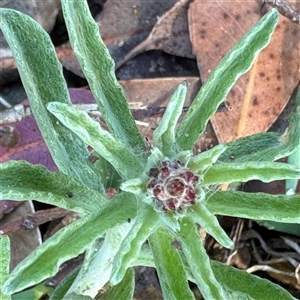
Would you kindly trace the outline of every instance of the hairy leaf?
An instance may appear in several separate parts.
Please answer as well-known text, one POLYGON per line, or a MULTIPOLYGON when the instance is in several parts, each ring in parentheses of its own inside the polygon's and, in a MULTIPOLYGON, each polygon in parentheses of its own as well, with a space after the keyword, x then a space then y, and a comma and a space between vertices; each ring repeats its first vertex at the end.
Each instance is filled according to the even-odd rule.
POLYGON ((177 237, 192 274, 193 274, 196 283, 202 294, 205 299, 214 299, 219 300, 228 299, 227 295, 224 290, 221 284, 216 279, 211 268, 210 260, 207 254, 203 245, 200 237, 197 232, 196 227, 192 219, 185 217, 180 221, 180 230, 175 237, 177 237))
POLYGON ((47 168, 42 165, 32 165, 25 161, 9 161, 0 165, 0 199, 7 199, 20 201, 29 200, 33 200, 57 206, 83 214, 90 212, 94 212, 98 210, 107 203, 106 197, 94 190, 72 178, 60 172, 50 172, 47 168))
POLYGON ((115 139, 110 133, 101 128, 100 124, 89 117, 87 113, 78 110, 69 105, 56 102, 48 103, 47 109, 52 113, 67 127, 75 133, 87 144, 91 146, 104 158, 114 166, 114 167, 124 178, 129 179, 138 176, 142 173, 142 168, 141 163, 135 154, 123 144, 115 139))
POLYGON ((300 196, 298 195, 289 196, 283 195, 273 195, 262 193, 250 193, 226 191, 227 192, 219 191, 208 193, 206 205, 211 212, 215 214, 245 218, 260 220, 267 220, 279 222, 294 223, 300 223, 299 205, 300 201, 300 196))
MULTIPOLYGON (((0 235, 0 247, 1 251, 0 262, 1 269, 0 267, 0 287, 2 287, 4 283, 9 277, 10 256, 10 242, 9 237, 4 235, 0 235)), ((1 290, 0 291, 0 298, 3 300, 10 300, 10 296, 8 295, 3 294, 1 290)))
POLYGON ((175 91, 172 96, 169 102, 166 110, 161 120, 159 125, 153 133, 154 146, 158 147, 166 157, 172 157, 178 152, 177 145, 175 139, 175 131, 177 122, 181 114, 187 91, 186 84, 180 84, 175 91))
POLYGON ((206 207, 201 201, 198 201, 197 203, 188 209, 188 214, 194 221, 194 222, 198 224, 217 241, 222 245, 227 248, 233 248, 234 244, 222 228, 219 223, 217 219, 206 207))
POLYGON ((122 279, 127 269, 132 263, 140 251, 143 244, 147 239, 157 228, 159 224, 159 219, 156 213, 152 207, 144 203, 139 203, 139 211, 137 217, 133 226, 122 243, 119 250, 114 258, 110 281, 114 285, 119 283, 122 279))
POLYGON ((208 169, 217 161, 221 154, 225 151, 226 151, 226 147, 222 144, 216 146, 211 149, 194 156, 190 158, 189 163, 188 161, 188 166, 193 172, 197 172, 199 174, 204 174, 206 171, 208 169))
POLYGON ((300 170, 293 166, 285 163, 269 162, 247 162, 245 163, 220 163, 213 166, 206 172, 203 178, 203 185, 209 185, 218 184, 226 182, 228 183, 235 182, 245 182, 251 180, 260 180, 264 182, 268 182, 276 180, 285 179, 300 179, 300 170))
POLYGON ((132 300, 133 298, 135 283, 134 276, 134 272, 133 268, 128 268, 125 274, 125 275, 120 283, 116 285, 109 288, 105 293, 100 296, 98 296, 94 299, 99 300, 108 300, 117 299, 128 300, 132 300))
POLYGON ((99 31, 99 27, 92 17, 88 5, 86 1, 82 0, 75 1, 61 0, 63 13, 72 47, 81 66, 101 112, 110 130, 117 139, 138 152, 145 150, 145 146, 142 138, 136 126, 133 118, 129 110, 128 105, 121 86, 117 82, 114 71, 114 62, 100 36, 99 31))
POLYGON ((190 150, 200 135, 204 130, 209 119, 215 112, 221 103, 226 97, 231 88, 240 76, 250 69, 258 54, 262 49, 266 47, 274 30, 278 20, 279 13, 273 9, 268 13, 240 39, 238 43, 229 51, 214 70, 197 95, 193 103, 189 109, 178 129, 176 137, 179 145, 183 150, 190 150))
POLYGON ((120 247, 120 245, 132 227, 133 223, 128 223, 128 219, 127 222, 118 225, 108 230, 105 235, 105 239, 100 241, 98 240, 93 242, 93 244, 86 250, 84 262, 78 275, 68 292, 73 292, 80 294, 89 295, 93 299, 109 280, 112 268, 112 263, 115 256, 120 247))
POLYGON ((299 146, 300 136, 300 112, 292 113, 289 117, 289 128, 287 133, 285 133, 281 136, 277 133, 272 132, 262 133, 246 137, 240 138, 230 143, 226 144, 227 148, 225 152, 220 157, 218 161, 223 162, 237 162, 260 161, 273 161, 287 156, 294 152, 295 148, 299 146))
POLYGON ((62 68, 56 56, 54 47, 51 42, 49 35, 44 31, 40 25, 28 16, 14 10, 8 9, 0 9, 0 26, 13 53, 18 67, 18 71, 20 75, 30 103, 30 106, 43 137, 56 164, 60 171, 75 178, 84 184, 87 180, 90 186, 95 189, 104 193, 104 189, 97 174, 94 170, 92 164, 89 160, 89 154, 85 145, 74 133, 64 126, 52 115, 47 110, 45 106, 48 102, 54 101, 58 101, 62 103, 71 104, 66 83, 63 77, 62 68))
POLYGON ((58 285, 50 296, 50 299, 48 300, 61 300, 67 292, 69 288, 72 284, 76 278, 77 275, 80 270, 80 267, 82 266, 79 266, 76 268, 67 275, 58 285))
POLYGON ((212 268, 215 275, 218 281, 229 287, 232 291, 236 291, 244 293, 250 297, 255 300, 277 299, 284 300, 294 300, 296 299, 284 289, 278 285, 271 282, 270 281, 237 269, 219 262, 215 261, 211 261, 212 268))
POLYGON ((123 193, 113 198, 101 211, 83 218, 70 224, 59 231, 39 247, 20 263, 13 271, 3 287, 3 291, 7 293, 12 293, 20 291, 30 286, 38 283, 45 279, 54 275, 58 270, 60 265, 67 260, 77 256, 85 250, 92 241, 100 237, 109 229, 116 225, 127 221, 128 218, 134 218, 136 214, 136 201, 134 197, 129 194, 123 193))
POLYGON ((174 242, 174 238, 170 234, 167 229, 159 228, 149 237, 149 242, 153 253, 155 264, 158 274, 163 296, 165 300, 174 300, 179 299, 190 300, 195 299, 194 296, 189 287, 188 282, 182 261, 180 256, 172 243, 174 242))

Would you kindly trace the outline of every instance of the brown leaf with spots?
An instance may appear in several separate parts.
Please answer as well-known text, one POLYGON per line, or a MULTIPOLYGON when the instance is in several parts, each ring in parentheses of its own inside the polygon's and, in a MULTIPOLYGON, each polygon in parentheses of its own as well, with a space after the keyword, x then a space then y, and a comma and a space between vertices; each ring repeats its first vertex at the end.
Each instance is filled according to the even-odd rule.
MULTIPOLYGON (((239 137, 266 131, 275 121, 286 105, 300 78, 300 27, 281 15, 278 24, 274 32, 269 45, 260 53, 251 70, 239 79, 231 90, 225 102, 227 110, 214 114, 211 121, 220 143, 228 142, 239 137)), ((193 51, 197 58, 202 81, 206 81, 210 73, 216 66, 222 58, 247 31, 261 18, 260 9, 261 3, 255 0, 249 1, 208 1, 196 0, 190 5, 189 14, 190 33, 193 51)), ((293 0, 294 5, 299 9, 300 3, 293 0)))

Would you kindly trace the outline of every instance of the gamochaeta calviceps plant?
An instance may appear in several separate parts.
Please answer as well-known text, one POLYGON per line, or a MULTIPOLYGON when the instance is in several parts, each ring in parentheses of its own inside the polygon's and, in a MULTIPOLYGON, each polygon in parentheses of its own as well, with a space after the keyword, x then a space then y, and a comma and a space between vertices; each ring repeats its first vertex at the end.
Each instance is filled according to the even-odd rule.
MULTIPOLYGON (((201 227, 225 248, 233 248, 233 243, 218 223, 216 215, 222 215, 280 222, 299 223, 299 196, 274 195, 233 191, 220 191, 215 188, 221 183, 241 182, 256 179, 268 182, 279 179, 299 179, 299 170, 290 165, 273 161, 293 153, 299 142, 299 111, 291 115, 289 130, 283 137, 273 133, 263 133, 218 146, 194 156, 192 150, 195 143, 204 130, 207 123, 238 78, 250 69, 259 52, 268 44, 278 19, 278 11, 273 9, 260 19, 225 56, 202 87, 182 121, 178 124, 187 90, 185 82, 178 86, 171 99, 159 125, 153 133, 153 144, 150 149, 146 147, 131 115, 123 92, 114 75, 114 63, 99 35, 99 29, 90 14, 87 4, 84 0, 71 1, 62 0, 62 8, 71 44, 109 130, 105 131, 98 122, 91 119, 87 114, 72 107, 61 67, 49 38, 39 25, 28 16, 13 10, 1 9, 1 27, 13 53, 36 120, 59 171, 51 172, 41 165, 32 165, 24 161, 10 161, 1 165, 1 198, 21 201, 33 199, 77 212, 81 218, 60 230, 47 240, 25 259, 8 276, 7 269, 8 254, 3 249, 2 286, 3 298, 32 287, 55 275, 62 263, 84 252, 85 256, 83 264, 62 281, 55 290, 48 291, 50 299, 133 299, 134 277, 133 267, 139 265, 156 267, 164 299, 195 299, 187 281, 195 282, 205 299, 293 299, 287 291, 268 281, 209 259, 198 234, 197 225, 201 227), (106 198, 104 181, 108 175, 116 172, 118 177, 111 185, 119 190, 110 201, 106 198), (87 147, 92 146, 99 159, 92 165, 87 147)), ((1 236, 2 249, 8 248, 7 237, 1 236)))

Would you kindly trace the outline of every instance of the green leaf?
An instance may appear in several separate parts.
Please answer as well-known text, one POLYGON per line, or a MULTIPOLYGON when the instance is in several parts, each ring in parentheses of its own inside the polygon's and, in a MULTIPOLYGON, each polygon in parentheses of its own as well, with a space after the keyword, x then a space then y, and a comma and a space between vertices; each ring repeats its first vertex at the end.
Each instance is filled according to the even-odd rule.
POLYGON ((225 152, 226 148, 223 144, 219 144, 211 149, 194 156, 190 158, 190 159, 188 163, 188 168, 189 168, 194 172, 198 173, 199 174, 203 174, 217 161, 221 154, 225 152))
POLYGON ((212 268, 216 278, 220 282, 229 287, 232 291, 236 291, 244 293, 248 295, 255 300, 278 299, 283 300, 291 300, 296 299, 284 289, 278 285, 271 282, 270 281, 248 273, 244 271, 239 270, 216 261, 211 261, 212 268))
POLYGON ((210 260, 207 254, 199 236, 195 225, 192 219, 187 217, 183 217, 180 221, 180 231, 176 233, 176 237, 179 241, 183 252, 196 283, 201 293, 205 299, 223 300, 228 298, 221 284, 216 279, 210 265, 210 260))
POLYGON ((282 223, 271 221, 258 221, 259 225, 267 227, 270 230, 275 230, 281 232, 283 232, 295 235, 300 236, 300 224, 288 223, 282 223))
POLYGON ((159 125, 153 133, 154 146, 159 148, 166 157, 173 157, 178 151, 178 146, 175 139, 175 133, 176 125, 181 114, 182 114, 182 110, 184 103, 187 91, 186 84, 182 82, 177 88, 173 94, 168 104, 165 112, 161 120, 159 125))
POLYGON ((122 88, 117 82, 114 71, 114 62, 110 55, 108 50, 102 40, 99 33, 99 27, 92 17, 89 10, 87 2, 84 0, 71 1, 67 0, 61 0, 64 17, 68 31, 70 42, 84 73, 97 103, 100 111, 110 130, 117 139, 133 149, 138 153, 145 150, 145 146, 141 135, 138 130, 134 120, 131 114, 122 88))
POLYGON ((100 155, 96 152, 94 150, 91 157, 95 157, 96 161, 95 160, 94 166, 101 178, 102 183, 103 183, 105 188, 113 188, 118 189, 122 180, 119 174, 118 173, 110 163, 100 155))
POLYGON ((30 200, 36 200, 45 203, 57 206, 83 214, 90 212, 94 212, 98 210, 103 206, 107 204, 107 199, 103 195, 70 177, 60 172, 51 172, 42 165, 33 165, 25 161, 9 161, 0 165, 0 199, 7 199, 19 201, 30 200))
POLYGON ((189 208, 188 209, 188 215, 208 233, 222 245, 227 248, 233 249, 234 244, 231 240, 227 235, 220 225, 217 219, 206 207, 202 202, 203 201, 198 201, 197 203, 189 208))
POLYGON ((91 119, 86 112, 80 111, 69 105, 56 102, 48 103, 47 109, 52 113, 67 127, 75 133, 87 144, 89 145, 105 159, 112 164, 115 169, 126 179, 130 179, 139 176, 143 171, 141 163, 135 154, 130 149, 120 142, 115 139, 110 133, 103 129, 101 127, 99 123, 91 119))
POLYGON ((48 298, 48 296, 53 290, 53 288, 49 286, 46 285, 45 282, 42 282, 42 283, 35 286, 22 292, 12 295, 12 300, 22 300, 26 299, 35 300, 39 300, 45 298, 45 297, 48 298))
POLYGON ((86 216, 79 220, 74 222, 63 228, 50 238, 27 257, 15 268, 6 282, 3 288, 4 292, 9 294, 20 291, 28 287, 38 283, 45 279, 54 275, 58 270, 60 265, 67 260, 77 256, 85 250, 92 241, 100 237, 109 229, 118 224, 126 222, 128 218, 134 218, 136 214, 136 200, 132 195, 124 193, 116 196, 99 212, 92 215, 86 216))
POLYGON ((82 183, 89 182, 89 186, 98 191, 101 191, 104 195, 104 189, 97 174, 95 172, 92 164, 89 160, 89 153, 85 145, 77 136, 64 126, 53 116, 46 110, 45 106, 48 102, 55 101, 71 104, 66 83, 63 77, 62 67, 56 56, 55 49, 51 42, 49 35, 44 31, 40 25, 28 16, 16 11, 8 9, 0 9, 0 26, 13 53, 18 69, 20 75, 29 100, 31 109, 44 139, 55 162, 60 171, 75 178, 82 183))
POLYGON ((76 293, 73 293, 69 294, 63 297, 65 298, 62 299, 67 300, 94 300, 91 297, 77 294, 76 293))
POLYGON ((227 192, 219 191, 215 191, 207 194, 206 205, 211 212, 215 214, 260 220, 267 220, 279 222, 296 223, 300 223, 300 216, 299 212, 300 196, 298 195, 289 196, 283 195, 273 195, 262 193, 250 193, 226 191, 227 192))
POLYGON ((273 161, 287 156, 294 152, 299 145, 300 137, 300 113, 292 113, 289 117, 289 130, 281 136, 277 133, 271 132, 261 133, 246 137, 240 138, 227 144, 226 143, 227 149, 220 157, 218 161, 221 162, 235 162, 262 161, 273 161))
POLYGON ((81 266, 78 266, 78 267, 71 271, 58 285, 51 295, 49 300, 61 300, 67 292, 70 287, 76 278, 76 277, 80 270, 81 266))
POLYGON ((94 299, 99 300, 114 300, 112 299, 132 300, 133 298, 135 283, 134 276, 134 272, 133 268, 129 268, 126 272, 125 275, 120 283, 110 288, 103 294, 100 296, 98 296, 94 299))
MULTIPOLYGON (((286 290, 278 285, 273 283, 270 281, 248 273, 245 271, 240 270, 216 261, 210 260, 211 267, 216 278, 223 286, 229 294, 229 297, 223 299, 234 299, 238 300, 245 299, 250 299, 261 300, 270 299, 295 300, 286 290), (239 295, 236 297, 233 295, 239 295)), ((144 247, 135 261, 134 266, 142 265, 150 267, 155 267, 153 255, 149 250, 148 247, 144 247)), ((188 277, 189 281, 196 282, 194 277, 182 252, 183 251, 178 251, 185 266, 186 273, 188 277)))
POLYGON ((276 180, 287 179, 287 178, 296 179, 300 179, 300 170, 293 166, 285 163, 269 162, 248 162, 244 163, 220 163, 213 166, 204 174, 202 185, 210 185, 223 183, 240 182, 238 181, 245 182, 251 180, 260 180, 264 182, 268 182, 276 180))
POLYGON ((156 230, 159 225, 159 219, 157 214, 153 207, 149 205, 144 203, 140 199, 139 206, 139 210, 134 224, 124 240, 123 240, 119 250, 115 256, 112 269, 110 281, 112 285, 118 284, 122 279, 127 269, 132 263, 138 255, 143 244, 152 233, 156 230))
POLYGON ((176 135, 179 146, 184 150, 190 150, 204 130, 209 119, 215 112, 221 103, 226 97, 231 88, 240 76, 249 70, 261 50, 267 46, 269 42, 278 20, 279 14, 277 10, 273 9, 268 13, 238 41, 238 42, 224 57, 201 88, 179 127, 176 135))
MULTIPOLYGON (((294 152, 289 155, 288 159, 288 163, 295 166, 300 169, 300 136, 299 139, 299 143, 294 152)), ((287 181, 286 179, 286 193, 289 194, 295 194, 296 192, 296 190, 299 180, 292 179, 288 179, 287 181)), ((300 89, 298 86, 298 91, 297 91, 295 104, 296 106, 296 111, 299 116, 300 114, 300 89)))
POLYGON ((167 230, 163 228, 158 228, 149 238, 149 242, 154 256, 155 266, 158 273, 160 284, 162 289, 162 293, 165 300, 170 300, 185 299, 183 300, 195 299, 194 296, 189 287, 188 282, 182 261, 180 256, 175 248, 172 244, 174 242, 174 238, 171 236, 167 230))
MULTIPOLYGON (((10 257, 10 240, 8 236, 0 234, 0 251, 1 249, 0 264, 1 268, 0 269, 0 285, 1 289, 4 283, 9 277, 10 257)), ((1 300, 9 300, 12 298, 8 295, 3 294, 1 290, 0 292, 0 296, 1 300)))
POLYGON ((102 289, 109 280, 112 268, 112 263, 115 256, 120 247, 120 245, 128 233, 132 226, 132 223, 127 222, 115 226, 106 232, 104 241, 102 240, 97 240, 92 243, 86 251, 84 261, 80 271, 76 279, 67 293, 73 292, 80 294, 87 295, 93 298, 97 295, 98 291, 102 289))

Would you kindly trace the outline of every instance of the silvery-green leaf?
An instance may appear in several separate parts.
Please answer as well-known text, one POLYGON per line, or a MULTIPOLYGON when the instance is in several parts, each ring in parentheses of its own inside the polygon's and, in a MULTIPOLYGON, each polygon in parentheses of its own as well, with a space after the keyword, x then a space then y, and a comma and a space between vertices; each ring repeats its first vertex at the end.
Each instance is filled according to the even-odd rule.
POLYGON ((38 23, 28 16, 12 9, 4 9, 0 8, 0 26, 13 53, 21 79, 30 103, 30 108, 38 125, 44 140, 59 170, 83 183, 88 181, 90 187, 104 194, 104 189, 97 174, 94 169, 92 164, 89 160, 89 153, 84 142, 83 142, 72 132, 47 111, 46 104, 52 101, 57 101, 67 104, 71 104, 69 95, 67 85, 63 76, 62 67, 56 56, 55 49, 49 36, 38 23))
POLYGON ((103 129, 101 127, 99 123, 91 119, 86 112, 80 111, 69 105, 56 102, 52 102, 47 105, 48 110, 53 114, 67 127, 71 130, 87 144, 91 146, 97 152, 110 163, 112 164, 116 171, 126 179, 130 179, 139 176, 143 171, 142 164, 138 158, 131 150, 122 143, 116 140, 110 133, 103 129))
POLYGON ((224 57, 218 65, 212 72, 208 80, 204 83, 192 104, 178 128, 176 136, 177 141, 182 150, 191 150, 197 140, 204 130, 209 119, 216 111, 219 106, 225 99, 231 88, 240 76, 249 71, 260 51, 268 45, 272 34, 276 26, 278 20, 279 14, 277 10, 274 9, 269 12, 256 23, 236 44, 224 57))
POLYGON ((170 234, 167 229, 163 228, 158 228, 149 238, 149 242, 153 253, 155 264, 156 270, 157 270, 160 283, 162 289, 162 293, 165 300, 175 300, 179 299, 190 300, 196 299, 193 294, 189 287, 187 278, 183 263, 179 254, 174 245, 173 246, 174 238, 170 234))
POLYGON ((138 153, 145 150, 144 140, 138 130, 134 120, 131 114, 122 88, 116 79, 114 67, 114 62, 100 36, 99 31, 99 27, 91 15, 87 2, 83 0, 69 1, 71 0, 61 0, 62 8, 70 40, 71 45, 84 73, 97 103, 100 111, 114 137, 138 153))
POLYGON ((204 175, 202 184, 207 185, 211 185, 223 183, 239 182, 245 182, 251 180, 260 180, 264 182, 268 182, 276 180, 287 179, 300 179, 300 170, 293 166, 285 163, 269 162, 247 162, 245 163, 219 163, 215 165, 208 169, 204 175))
POLYGON ((83 214, 90 212, 94 212, 98 210, 107 203, 107 198, 100 193, 79 182, 73 178, 60 172, 50 172, 47 168, 42 165, 33 165, 25 161, 9 161, 0 165, 0 199, 7 199, 19 201, 30 200, 36 200, 45 203, 57 206, 83 214))
POLYGON ((60 230, 48 239, 28 256, 14 269, 9 278, 5 283, 3 288, 3 292, 8 293, 14 293, 36 284, 47 278, 53 276, 58 270, 60 265, 64 262, 78 255, 84 251, 92 241, 102 236, 108 230, 118 224, 127 222, 128 218, 133 219, 136 215, 136 200, 131 194, 123 193, 116 196, 112 199, 98 212, 85 216, 81 219, 74 222, 60 230))
POLYGON ((165 112, 158 126, 153 133, 154 146, 159 148, 165 156, 169 157, 173 157, 179 150, 175 138, 175 131, 177 122, 182 112, 183 106, 187 92, 187 88, 185 83, 179 85, 173 94, 168 104, 165 112))
POLYGON ((300 196, 298 195, 289 196, 283 195, 272 195, 264 193, 251 193, 226 191, 213 191, 208 193, 206 199, 206 205, 211 212, 215 214, 259 220, 266 220, 289 223, 300 223, 299 205, 300 201, 300 196))

